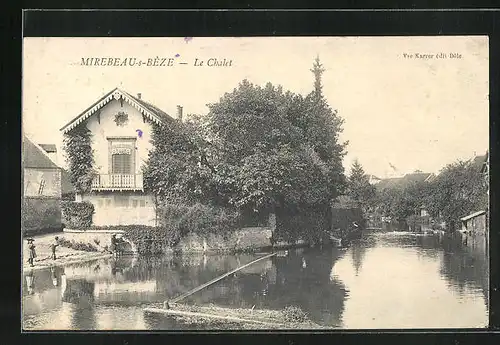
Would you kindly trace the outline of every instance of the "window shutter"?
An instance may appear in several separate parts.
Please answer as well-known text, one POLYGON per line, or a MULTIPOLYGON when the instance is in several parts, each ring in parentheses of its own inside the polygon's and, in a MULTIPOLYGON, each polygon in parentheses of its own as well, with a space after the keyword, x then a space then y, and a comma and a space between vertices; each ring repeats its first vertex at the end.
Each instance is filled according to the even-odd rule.
POLYGON ((112 173, 115 174, 131 174, 131 154, 113 154, 112 157, 112 173))

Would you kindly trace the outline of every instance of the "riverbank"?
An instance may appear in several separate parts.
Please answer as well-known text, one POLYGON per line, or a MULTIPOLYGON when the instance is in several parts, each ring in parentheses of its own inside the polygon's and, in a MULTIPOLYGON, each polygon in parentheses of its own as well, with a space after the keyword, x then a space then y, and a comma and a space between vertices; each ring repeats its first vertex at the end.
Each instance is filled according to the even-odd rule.
POLYGON ((143 310, 147 314, 162 317, 168 317, 173 318, 178 322, 196 328, 218 329, 225 330, 236 330, 247 329, 251 330, 260 329, 332 329, 317 324, 308 319, 307 315, 297 308, 286 308, 282 310, 258 309, 228 308, 221 307, 211 304, 204 306, 176 304, 170 309, 163 309, 162 305, 159 304, 143 310))
POLYGON ((76 250, 69 248, 59 246, 56 250, 56 260, 52 260, 50 244, 55 240, 55 235, 60 238, 64 237, 65 233, 52 233, 52 234, 36 236, 33 237, 37 256, 34 261, 34 267, 32 267, 26 262, 29 257, 29 251, 27 241, 23 239, 23 252, 22 256, 23 264, 23 272, 29 271, 40 270, 56 266, 64 266, 72 264, 107 258, 112 256, 112 254, 103 251, 97 252, 91 252, 76 250))

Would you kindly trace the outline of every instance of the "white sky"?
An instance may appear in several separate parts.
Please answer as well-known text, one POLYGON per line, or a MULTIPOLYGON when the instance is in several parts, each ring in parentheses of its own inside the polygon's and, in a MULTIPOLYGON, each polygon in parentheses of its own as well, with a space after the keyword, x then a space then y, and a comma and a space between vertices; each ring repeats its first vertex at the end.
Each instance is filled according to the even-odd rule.
MULTIPOLYGON (((312 63, 318 53, 326 71, 323 76, 324 93, 330 104, 345 120, 342 139, 350 141, 344 165, 347 171, 353 159, 357 158, 368 173, 383 177, 393 173, 388 162, 396 166, 400 174, 419 169, 428 172, 436 172, 445 165, 458 159, 465 159, 486 152, 489 140, 488 91, 488 39, 485 35, 464 37, 367 37, 195 38, 188 42, 181 38, 24 38, 23 57, 23 127, 25 132, 38 143, 55 143, 61 153, 62 136, 58 130, 99 98, 117 86, 133 94, 140 92, 143 98, 175 116, 176 104, 183 105, 185 113, 207 113, 206 103, 217 102, 223 93, 232 91, 243 78, 260 85, 270 82, 297 93, 307 94, 313 87, 312 63), (190 64, 170 67, 121 67, 81 66, 81 57, 134 57, 144 60, 157 57, 173 58, 190 64), (402 53, 437 54, 461 53, 462 59, 406 59, 402 53), (193 67, 194 59, 206 60, 213 57, 232 60, 232 67, 193 67)), ((61 154, 58 162, 64 162, 61 154)))

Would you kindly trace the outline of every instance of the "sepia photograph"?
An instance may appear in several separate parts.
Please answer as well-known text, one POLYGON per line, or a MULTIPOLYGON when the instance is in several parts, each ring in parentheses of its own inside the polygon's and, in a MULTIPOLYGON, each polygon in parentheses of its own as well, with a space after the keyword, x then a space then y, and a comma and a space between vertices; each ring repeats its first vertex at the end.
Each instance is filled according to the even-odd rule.
POLYGON ((489 320, 489 36, 312 36, 296 37, 24 37, 23 41, 22 84, 21 261, 22 288, 21 303, 22 331, 209 330, 331 330, 488 328, 489 320))

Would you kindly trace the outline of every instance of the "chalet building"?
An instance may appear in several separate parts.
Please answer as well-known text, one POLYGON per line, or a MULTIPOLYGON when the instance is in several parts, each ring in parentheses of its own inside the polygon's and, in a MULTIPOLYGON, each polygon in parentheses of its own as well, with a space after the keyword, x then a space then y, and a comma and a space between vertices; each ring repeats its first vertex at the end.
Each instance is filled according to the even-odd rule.
MULTIPOLYGON (((154 197, 144 192, 142 169, 147 159, 152 146, 151 142, 152 124, 162 124, 176 120, 154 105, 143 100, 140 93, 134 96, 122 90, 115 88, 98 99, 85 110, 60 129, 66 135, 79 126, 86 126, 91 133, 92 147, 94 154, 95 169, 97 173, 92 183, 91 192, 82 194, 76 193, 76 201, 89 201, 94 205, 95 209, 93 220, 94 225, 156 225, 156 214, 154 197)), ((182 107, 178 106, 178 120, 182 118, 182 107)))
POLYGON ((49 229, 61 229, 61 209, 60 205, 61 197, 61 168, 56 164, 52 160, 48 153, 36 143, 23 135, 22 148, 22 160, 23 176, 22 180, 24 202, 22 212, 23 223, 22 226, 24 231, 33 232, 43 231, 49 229))

